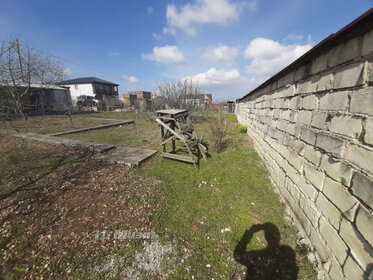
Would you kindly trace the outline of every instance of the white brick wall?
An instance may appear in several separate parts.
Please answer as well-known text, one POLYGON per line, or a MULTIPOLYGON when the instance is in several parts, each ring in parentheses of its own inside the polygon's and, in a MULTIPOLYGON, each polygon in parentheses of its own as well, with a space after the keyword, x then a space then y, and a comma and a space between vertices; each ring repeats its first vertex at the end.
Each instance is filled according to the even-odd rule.
POLYGON ((362 275, 367 276, 369 264, 373 263, 373 138, 373 30, 356 38, 351 38, 325 52, 306 64, 280 78, 264 88, 252 93, 236 105, 236 112, 239 122, 248 125, 248 134, 253 140, 255 148, 268 167, 274 185, 290 207, 316 251, 321 262, 320 267, 324 269, 331 279, 361 279, 362 275))

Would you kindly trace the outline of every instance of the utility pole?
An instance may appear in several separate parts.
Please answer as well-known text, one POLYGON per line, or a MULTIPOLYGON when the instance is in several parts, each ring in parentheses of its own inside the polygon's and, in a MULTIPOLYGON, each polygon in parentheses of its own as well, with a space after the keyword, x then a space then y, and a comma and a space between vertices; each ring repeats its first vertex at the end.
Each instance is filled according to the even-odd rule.
POLYGON ((23 67, 22 64, 20 50, 18 37, 16 40, 16 46, 18 57, 19 65, 21 73, 22 79, 24 81, 23 67))

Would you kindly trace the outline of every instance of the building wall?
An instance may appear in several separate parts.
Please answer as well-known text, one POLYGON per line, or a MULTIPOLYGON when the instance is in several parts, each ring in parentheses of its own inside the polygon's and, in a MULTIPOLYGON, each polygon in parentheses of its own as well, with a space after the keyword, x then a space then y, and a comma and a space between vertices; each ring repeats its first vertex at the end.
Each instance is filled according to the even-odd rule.
POLYGON ((372 215, 373 199, 373 31, 369 31, 329 47, 294 70, 279 77, 264 88, 260 88, 237 102, 235 109, 239 122, 248 126, 248 135, 253 139, 255 148, 267 166, 272 183, 291 210, 292 214, 297 220, 305 237, 312 243, 321 264, 321 274, 330 279, 362 279, 372 273, 373 261, 373 219, 372 215))
POLYGON ((78 89, 75 88, 75 85, 71 84, 73 85, 64 85, 65 87, 69 87, 72 100, 75 102, 76 102, 78 96, 82 95, 93 96, 93 97, 95 96, 93 90, 92 84, 78 84, 78 89))

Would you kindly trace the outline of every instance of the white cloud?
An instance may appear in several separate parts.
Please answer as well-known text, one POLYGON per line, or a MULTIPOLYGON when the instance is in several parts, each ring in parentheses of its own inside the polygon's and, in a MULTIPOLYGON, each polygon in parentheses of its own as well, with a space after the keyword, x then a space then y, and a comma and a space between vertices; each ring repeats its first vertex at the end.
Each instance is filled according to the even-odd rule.
POLYGON ((179 50, 177 46, 173 46, 165 45, 167 46, 159 47, 157 46, 153 48, 153 52, 150 54, 142 54, 142 58, 144 59, 156 61, 156 62, 166 64, 180 64, 185 62, 185 59, 183 53, 179 50))
POLYGON ((302 45, 293 44, 291 45, 284 45, 276 41, 264 38, 254 38, 247 47, 244 52, 244 57, 247 59, 251 59, 251 63, 246 69, 248 73, 253 73, 257 79, 263 79, 263 77, 268 77, 276 73, 289 64, 308 51, 312 47, 310 44, 302 45))
POLYGON ((147 12, 149 15, 153 14, 154 10, 153 7, 149 6, 148 8, 147 6, 147 12))
POLYGON ((163 38, 162 35, 163 34, 158 34, 154 32, 152 34, 153 38, 157 40, 161 40, 163 38))
POLYGON ((113 57, 117 57, 121 54, 118 52, 110 52, 106 54, 108 55, 106 56, 113 57))
POLYGON ((218 47, 207 47, 202 55, 202 59, 209 61, 218 63, 229 66, 234 64, 236 58, 239 54, 239 50, 237 48, 229 47, 221 44, 220 43, 218 47))
POLYGON ((63 75, 66 76, 71 76, 72 74, 72 70, 69 68, 65 68, 63 71, 63 75))
POLYGON ((248 2, 232 3, 228 0, 196 0, 195 3, 188 3, 178 9, 175 4, 171 4, 167 5, 166 14, 168 26, 163 29, 164 33, 175 34, 178 28, 188 35, 195 35, 195 30, 194 25, 199 24, 213 24, 224 25, 231 21, 237 21, 241 10, 245 9, 256 10, 256 2, 252 1, 248 2))
POLYGON ((138 82, 138 78, 134 76, 130 76, 124 75, 123 76, 122 75, 123 79, 130 83, 136 83, 138 82))
POLYGON ((284 38, 282 40, 285 42, 294 42, 299 41, 303 39, 303 35, 293 33, 291 33, 289 34, 284 38))
POLYGON ((201 86, 222 85, 231 83, 235 81, 240 78, 240 74, 237 69, 232 69, 228 70, 224 69, 217 70, 216 68, 210 68, 208 71, 191 76, 186 77, 183 79, 191 79, 196 82, 198 82, 201 86))

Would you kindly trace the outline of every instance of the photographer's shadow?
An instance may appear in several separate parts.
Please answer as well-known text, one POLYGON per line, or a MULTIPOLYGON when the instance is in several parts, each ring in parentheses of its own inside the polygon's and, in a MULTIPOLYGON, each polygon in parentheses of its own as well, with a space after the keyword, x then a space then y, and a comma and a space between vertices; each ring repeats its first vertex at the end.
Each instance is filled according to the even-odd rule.
POLYGON ((265 280, 270 279, 293 280, 297 279, 298 269, 296 264, 295 253, 293 249, 286 245, 280 245, 280 233, 277 227, 271 223, 253 225, 250 229, 247 229, 235 249, 234 253, 234 257, 236 261, 246 266, 247 267, 246 280, 257 279, 265 280), (268 245, 265 249, 259 250, 247 251, 247 246, 255 233, 262 230, 264 231, 264 235, 268 245))

